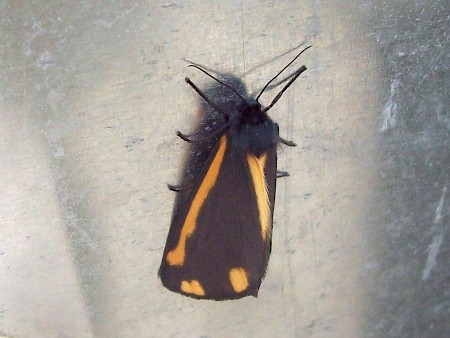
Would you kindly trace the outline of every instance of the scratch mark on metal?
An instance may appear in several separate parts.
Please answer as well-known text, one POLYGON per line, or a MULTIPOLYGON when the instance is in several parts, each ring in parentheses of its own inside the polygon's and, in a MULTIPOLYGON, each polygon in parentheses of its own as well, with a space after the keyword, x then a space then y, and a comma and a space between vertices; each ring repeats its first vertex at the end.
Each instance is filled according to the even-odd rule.
POLYGON ((241 20, 241 30, 242 44, 242 48, 244 67, 244 74, 246 71, 246 65, 245 48, 244 29, 244 21, 243 8, 243 4, 241 0, 240 4, 240 8, 241 14, 240 12, 241 20))
POLYGON ((450 37, 450 35, 448 35, 446 39, 442 49, 438 56, 432 61, 429 71, 425 75, 418 85, 418 88, 420 88, 425 80, 434 72, 434 69, 436 64, 439 60, 443 54, 446 50, 447 45, 450 37))
POLYGON ((313 249, 313 254, 314 266, 315 270, 317 268, 316 257, 316 251, 314 233, 313 221, 312 220, 311 211, 309 214, 309 220, 311 232, 312 243, 313 249))
POLYGON ((397 105, 394 99, 397 92, 397 88, 399 83, 400 82, 396 79, 392 81, 391 86, 389 99, 387 101, 383 109, 382 115, 383 119, 383 121, 382 125, 380 129, 380 132, 384 132, 388 129, 390 128, 394 128, 396 124, 397 105))
POLYGON ((436 209, 434 222, 435 224, 439 223, 443 216, 442 214, 442 210, 444 205, 445 197, 447 189, 447 188, 445 185, 442 191, 441 196, 437 209, 436 209))
POLYGON ((102 27, 106 29, 110 29, 112 27, 120 21, 126 16, 130 13, 134 11, 138 5, 136 3, 135 5, 128 9, 122 12, 122 13, 111 20, 110 21, 99 19, 94 21, 94 22, 97 26, 102 27))
POLYGON ((438 255, 440 247, 442 244, 444 237, 444 232, 439 232, 441 233, 434 235, 431 243, 428 247, 427 250, 428 254, 424 269, 422 275, 422 280, 424 281, 428 280, 429 277, 432 269, 436 266, 436 259, 438 255))
MULTIPOLYGON (((433 236, 432 241, 428 247, 426 251, 428 254, 422 274, 422 280, 424 281, 428 280, 432 270, 437 264, 436 260, 439 252, 440 247, 443 243, 445 234, 442 228, 438 233, 433 236)), ((447 186, 444 186, 442 190, 441 196, 438 205, 436 209, 435 216, 433 223, 435 224, 439 224, 443 216, 442 212, 444 208, 445 197, 447 190, 447 186)))

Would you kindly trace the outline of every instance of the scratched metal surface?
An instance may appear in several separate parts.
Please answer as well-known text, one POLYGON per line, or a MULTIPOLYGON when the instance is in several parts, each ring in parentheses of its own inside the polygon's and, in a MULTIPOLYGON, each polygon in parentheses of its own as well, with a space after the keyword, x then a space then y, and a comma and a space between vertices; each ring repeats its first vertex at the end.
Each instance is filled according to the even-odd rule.
POLYGON ((443 337, 450 327, 449 134, 449 1, 281 1, 170 1, 74 2, 44 1, 24 2, 0 1, 0 335, 10 337, 146 337, 150 336, 211 337, 249 336, 324 337, 443 337), (258 297, 229 302, 196 301, 165 291, 156 277, 175 196, 166 189, 166 183, 177 183, 187 146, 174 136, 177 129, 188 131, 195 126, 198 97, 183 81, 186 74, 201 86, 208 83, 202 75, 186 67, 183 57, 242 78, 251 92, 260 88, 295 52, 275 58, 301 43, 315 45, 298 61, 309 68, 270 112, 284 137, 297 141, 297 148, 279 150, 279 168, 292 174, 278 183, 271 262, 258 297))

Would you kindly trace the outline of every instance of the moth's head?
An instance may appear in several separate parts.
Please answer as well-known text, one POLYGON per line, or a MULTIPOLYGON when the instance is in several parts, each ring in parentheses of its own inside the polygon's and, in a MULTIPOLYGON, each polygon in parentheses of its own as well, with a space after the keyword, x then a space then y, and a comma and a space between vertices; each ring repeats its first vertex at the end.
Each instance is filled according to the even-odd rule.
POLYGON ((244 102, 240 103, 237 107, 238 116, 239 116, 240 123, 245 123, 254 124, 263 123, 267 118, 266 113, 262 111, 261 104, 251 97, 244 102))

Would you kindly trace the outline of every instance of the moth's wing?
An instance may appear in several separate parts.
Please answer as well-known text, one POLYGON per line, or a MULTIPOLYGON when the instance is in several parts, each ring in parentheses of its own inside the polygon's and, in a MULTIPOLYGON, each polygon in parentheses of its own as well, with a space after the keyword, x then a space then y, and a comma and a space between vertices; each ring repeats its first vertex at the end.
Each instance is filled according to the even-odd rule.
POLYGON ((189 196, 180 210, 173 218, 159 273, 164 286, 173 291, 196 298, 221 300, 239 298, 250 295, 256 296, 267 267, 271 246, 272 217, 275 194, 276 166, 276 148, 270 149, 258 159, 251 155, 245 156, 232 152, 225 134, 211 153, 189 196), (261 186, 261 182, 266 185, 267 191, 261 186), (205 190, 205 185, 211 188, 205 190))

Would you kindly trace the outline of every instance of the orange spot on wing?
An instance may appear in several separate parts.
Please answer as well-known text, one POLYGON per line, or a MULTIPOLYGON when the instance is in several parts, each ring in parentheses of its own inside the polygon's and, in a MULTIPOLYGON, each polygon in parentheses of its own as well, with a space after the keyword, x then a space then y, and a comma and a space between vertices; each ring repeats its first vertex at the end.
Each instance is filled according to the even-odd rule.
POLYGON ((236 268, 230 269, 229 274, 229 278, 232 286, 235 292, 239 293, 245 291, 248 287, 249 285, 247 277, 246 272, 244 269, 239 267, 240 268, 236 268))
POLYGON ((195 196, 192 201, 190 208, 188 212, 184 223, 181 229, 179 240, 176 247, 167 254, 166 259, 169 265, 183 265, 184 263, 186 252, 186 240, 192 235, 195 230, 199 213, 211 189, 215 185, 225 152, 227 143, 226 136, 222 136, 219 142, 219 146, 215 156, 195 196))
POLYGON ((267 185, 264 172, 265 166, 267 159, 267 153, 265 153, 259 158, 254 155, 250 153, 246 155, 249 166, 256 195, 257 201, 257 205, 259 214, 259 218, 261 229, 263 239, 266 239, 269 233, 270 229, 270 205, 268 196, 267 185))
POLYGON ((201 285, 198 280, 191 280, 190 282, 188 281, 183 280, 181 283, 180 287, 181 291, 199 296, 204 296, 205 294, 203 287, 201 285))

